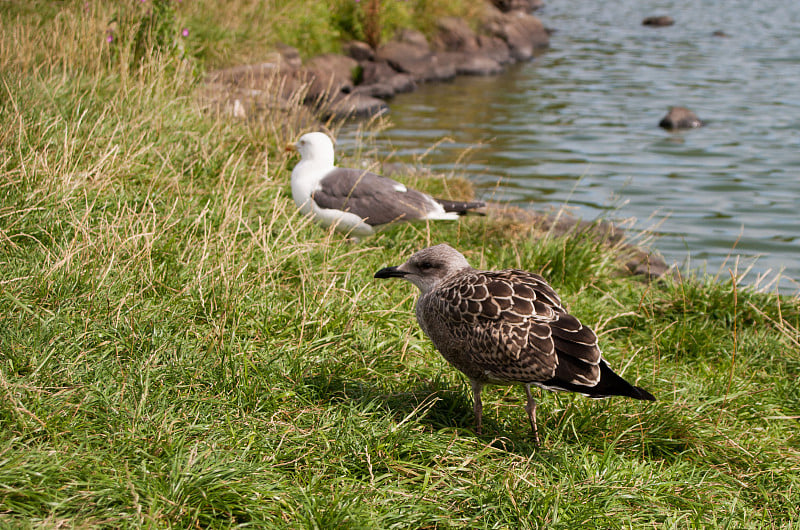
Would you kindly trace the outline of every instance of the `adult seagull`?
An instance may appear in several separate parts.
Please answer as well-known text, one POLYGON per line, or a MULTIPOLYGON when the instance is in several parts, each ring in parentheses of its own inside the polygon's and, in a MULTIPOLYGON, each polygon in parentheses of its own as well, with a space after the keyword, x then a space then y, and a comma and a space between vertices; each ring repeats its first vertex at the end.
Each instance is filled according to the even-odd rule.
POLYGON ((335 167, 334 162, 334 150, 331 138, 322 132, 313 132, 302 135, 296 143, 287 145, 287 150, 298 151, 301 158, 291 173, 291 183, 293 199, 302 213, 310 216, 317 222, 326 227, 333 225, 336 230, 356 239, 374 234, 376 228, 396 221, 433 220, 454 220, 470 211, 485 206, 484 202, 477 201, 467 202, 436 199, 422 192, 409 188, 398 182, 365 170, 335 167))

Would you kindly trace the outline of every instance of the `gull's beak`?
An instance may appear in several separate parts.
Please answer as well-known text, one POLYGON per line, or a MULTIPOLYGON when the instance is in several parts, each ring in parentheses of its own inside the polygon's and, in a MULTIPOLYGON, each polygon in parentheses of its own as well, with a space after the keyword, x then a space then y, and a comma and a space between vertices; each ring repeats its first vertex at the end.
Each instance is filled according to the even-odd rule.
POLYGON ((288 152, 293 151, 297 151, 297 148, 295 143, 288 143, 285 147, 285 151, 288 152))
POLYGON ((395 277, 402 278, 408 274, 404 271, 400 270, 397 266, 393 267, 386 267, 381 269, 374 274, 374 278, 391 278, 395 277))

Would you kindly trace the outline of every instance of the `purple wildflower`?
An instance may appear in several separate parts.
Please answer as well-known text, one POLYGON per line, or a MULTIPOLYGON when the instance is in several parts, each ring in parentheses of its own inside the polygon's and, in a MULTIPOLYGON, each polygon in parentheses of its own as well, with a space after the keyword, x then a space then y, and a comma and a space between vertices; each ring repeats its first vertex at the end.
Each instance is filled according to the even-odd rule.
POLYGON ((189 36, 189 32, 188 28, 183 28, 181 32, 181 34, 183 37, 187 37, 189 36))

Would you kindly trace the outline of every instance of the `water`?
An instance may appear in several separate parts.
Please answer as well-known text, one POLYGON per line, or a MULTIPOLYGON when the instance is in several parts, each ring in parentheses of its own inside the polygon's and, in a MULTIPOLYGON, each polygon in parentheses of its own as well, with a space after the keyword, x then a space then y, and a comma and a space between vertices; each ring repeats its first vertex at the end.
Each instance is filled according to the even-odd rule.
POLYGON ((657 9, 636 0, 605 2, 552 0, 538 16, 555 30, 549 50, 532 62, 514 66, 501 76, 457 79, 455 83, 424 86, 391 101, 391 127, 376 138, 379 149, 401 160, 419 159, 436 171, 461 173, 477 183, 481 197, 507 201, 526 208, 569 205, 580 218, 637 219, 635 229, 654 229, 659 235, 653 246, 669 261, 726 273, 733 263, 729 256, 741 256, 740 268, 753 267, 745 282, 756 283, 760 274, 771 279, 782 270, 781 291, 796 294, 800 277, 800 7, 795 0, 678 0, 657 2, 657 9), (670 134, 656 126, 670 105, 687 106, 710 123, 701 129, 670 134), (664 29, 641 26, 643 17, 668 13, 677 23, 664 29), (724 30, 730 37, 713 37, 714 30, 724 30), (430 145, 448 139, 429 152, 430 145))

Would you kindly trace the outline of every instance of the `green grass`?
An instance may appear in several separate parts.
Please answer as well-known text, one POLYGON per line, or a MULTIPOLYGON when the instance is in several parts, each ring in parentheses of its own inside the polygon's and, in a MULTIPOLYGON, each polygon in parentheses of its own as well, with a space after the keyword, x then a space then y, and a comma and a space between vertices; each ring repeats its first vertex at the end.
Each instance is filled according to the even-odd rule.
POLYGON ((137 65, 110 62, 103 52, 103 24, 85 25, 77 2, 50 21, 3 7, 0 103, 0 527, 87 527, 496 528, 785 528, 798 525, 800 493, 798 418, 800 414, 800 302, 703 276, 648 284, 620 273, 616 252, 585 236, 544 237, 482 217, 449 224, 398 226, 356 245, 297 216, 287 181, 293 161, 281 148, 302 131, 280 126, 282 116, 246 124, 206 113, 198 102, 195 76, 173 56, 154 56, 137 65), (576 395, 543 393, 539 412, 542 447, 532 445, 521 389, 490 387, 484 394, 484 436, 474 435, 470 385, 440 358, 413 319, 414 287, 405 283, 372 280, 374 270, 404 261, 414 250, 443 240, 462 250, 476 267, 523 267, 546 275, 575 314, 599 331, 609 363, 658 397, 654 404, 618 399, 592 401, 576 395))

